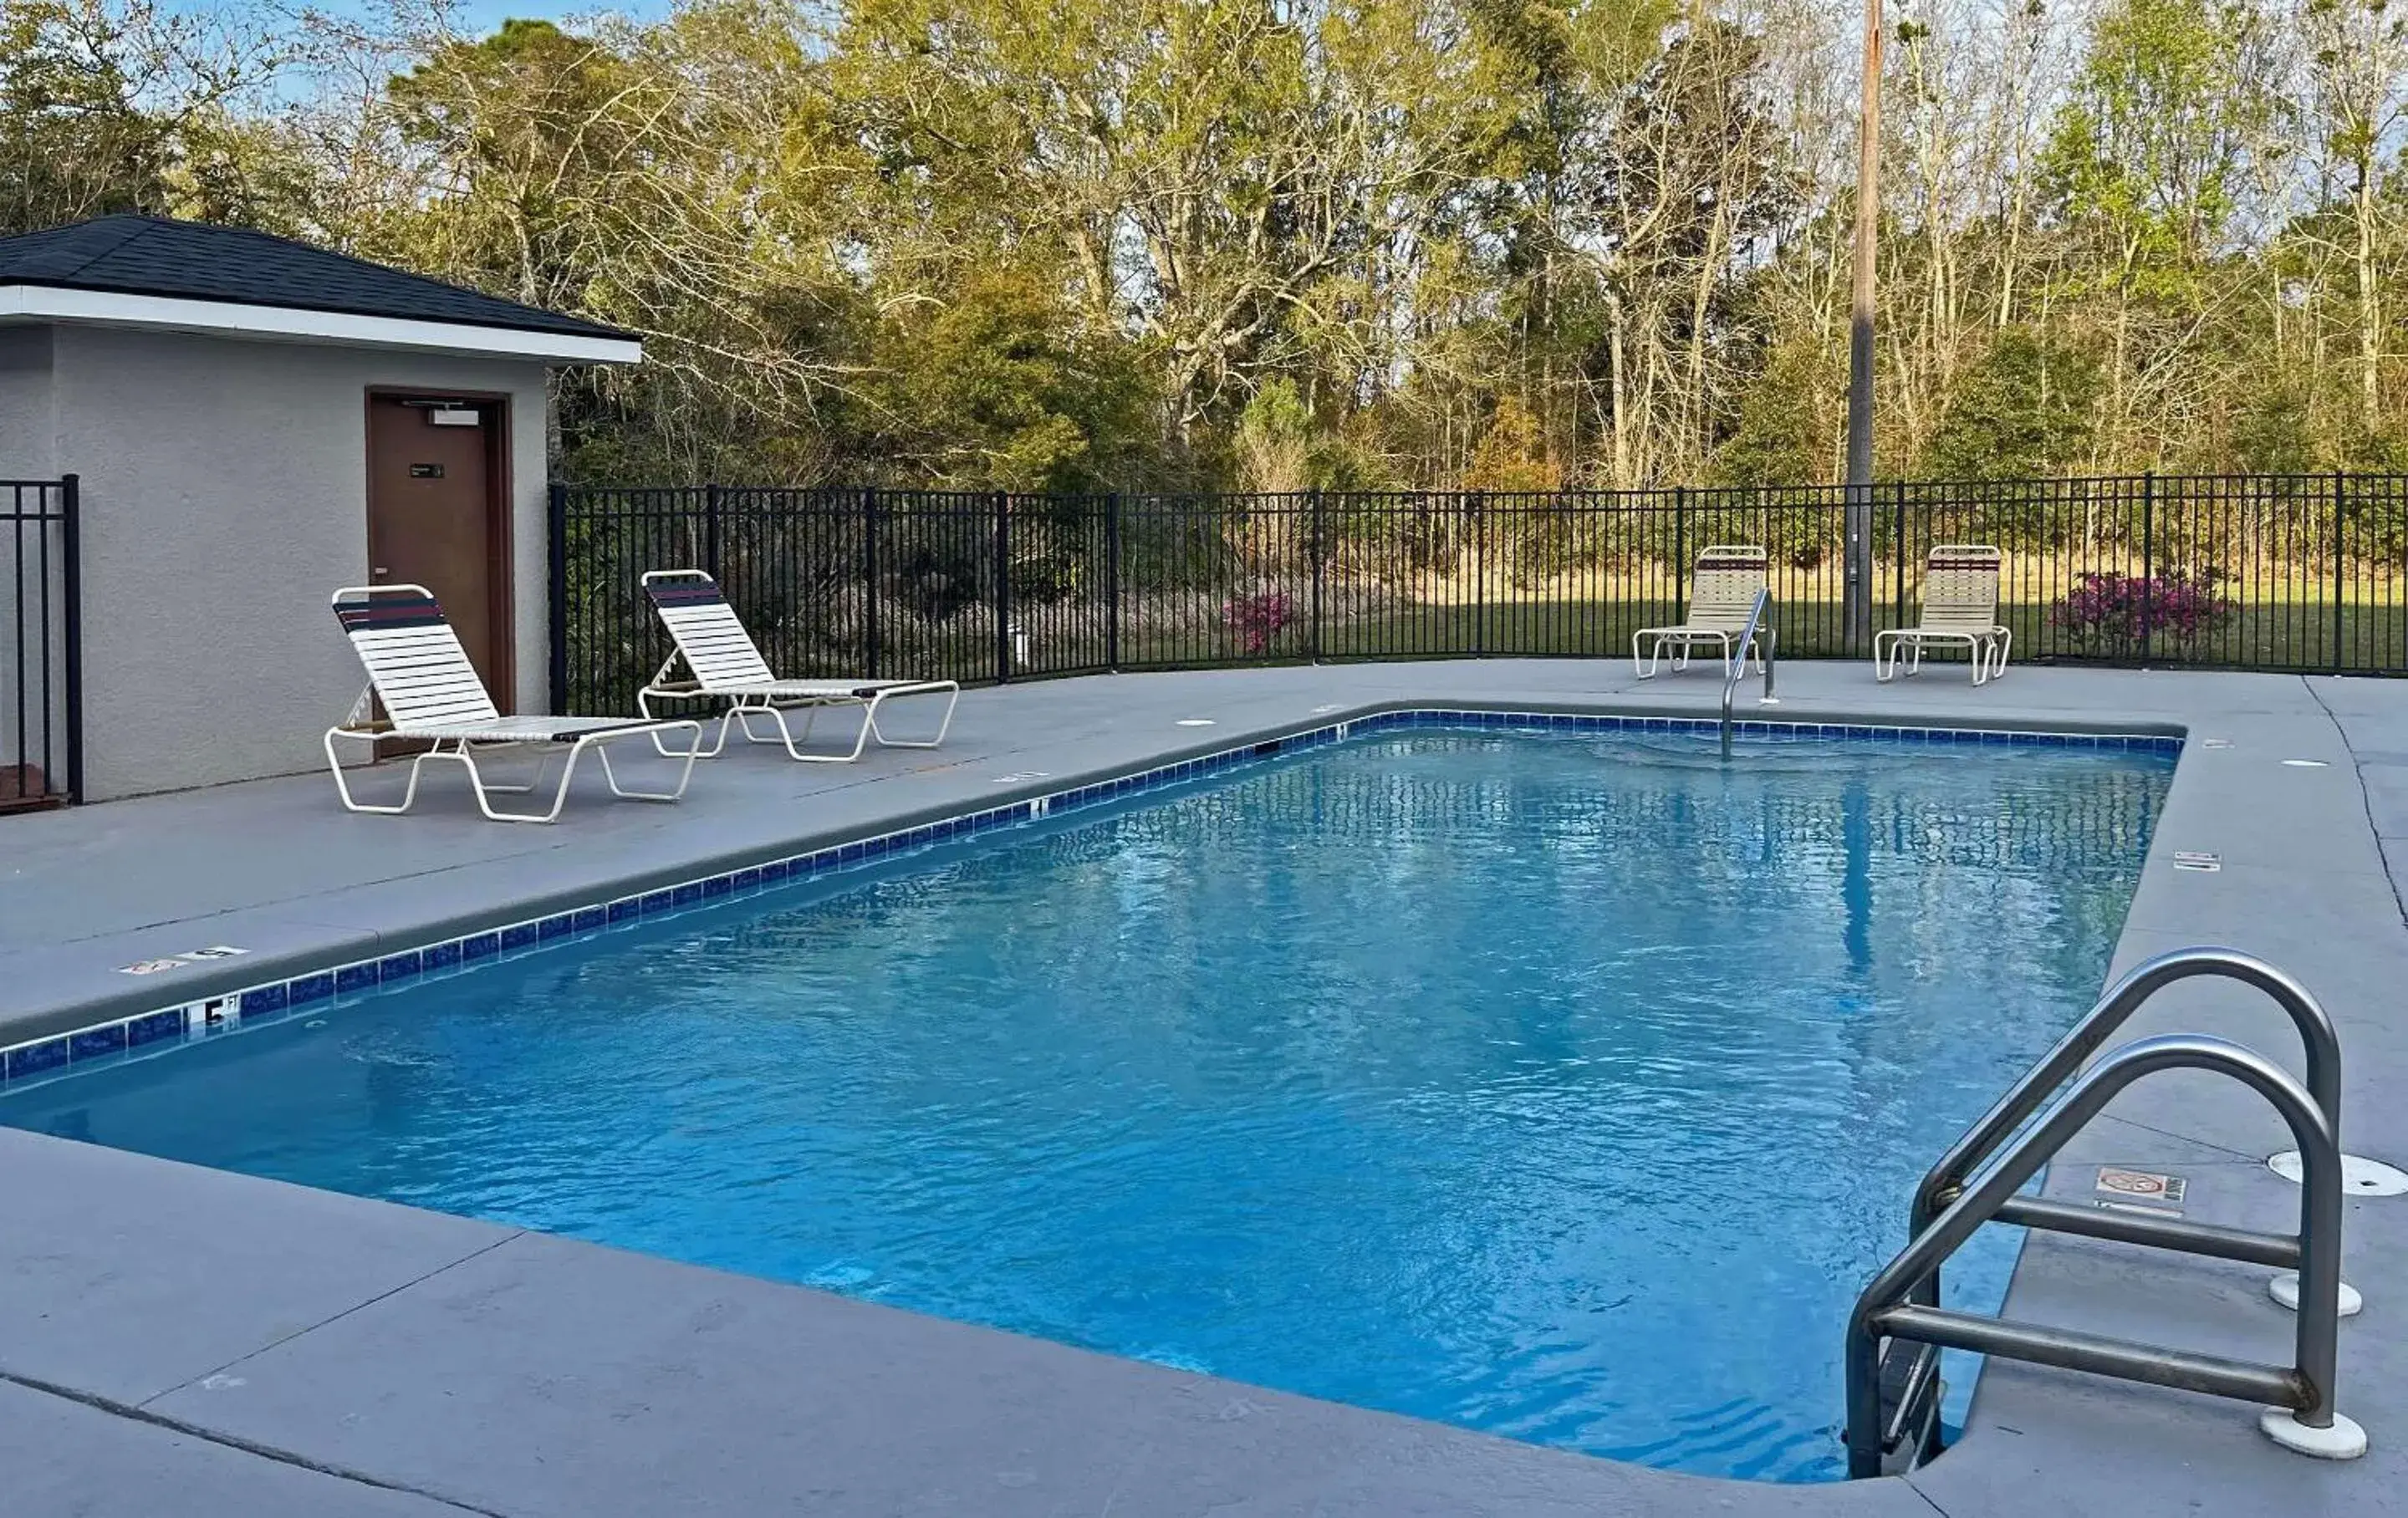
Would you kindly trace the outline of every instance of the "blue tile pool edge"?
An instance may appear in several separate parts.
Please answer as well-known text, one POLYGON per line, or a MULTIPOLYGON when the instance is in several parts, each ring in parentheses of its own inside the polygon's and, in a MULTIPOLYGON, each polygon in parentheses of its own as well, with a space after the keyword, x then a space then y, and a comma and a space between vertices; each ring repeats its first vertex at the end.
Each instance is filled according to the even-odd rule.
MULTIPOLYGON (((1104 803, 1271 757, 1376 733, 1413 727, 1531 728, 1633 732, 1717 732, 1717 719, 1607 713, 1415 707, 1365 714, 1045 794, 624 895, 596 901, 404 950, 308 969, 217 995, 173 1004, 0 1048, 0 1091, 49 1082, 99 1067, 152 1057, 248 1027, 263 1026, 397 985, 452 978, 492 962, 546 951, 674 911, 713 906, 787 883, 849 870, 942 841, 1104 803)), ((2083 748, 2180 754, 2184 739, 2162 734, 2092 733, 1751 719, 1733 723, 1738 737, 1790 740, 1826 739, 2083 748)))

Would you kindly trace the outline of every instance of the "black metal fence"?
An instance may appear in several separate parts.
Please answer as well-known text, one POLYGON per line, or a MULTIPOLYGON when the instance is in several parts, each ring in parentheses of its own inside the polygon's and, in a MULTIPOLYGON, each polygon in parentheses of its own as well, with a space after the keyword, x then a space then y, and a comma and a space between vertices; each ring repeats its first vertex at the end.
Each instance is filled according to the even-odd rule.
MULTIPOLYGON (((1058 496, 859 489, 797 491, 707 486, 552 491, 553 699, 558 711, 622 711, 669 649, 637 584, 650 567, 701 567, 715 573, 781 674, 945 676, 968 680, 1276 661, 1517 655, 1623 656, 1636 629, 1680 620, 1697 551, 1712 543, 1757 543, 1769 549, 1781 648, 1787 656, 1868 656, 1843 620, 1843 487, 1800 487, 1526 494, 1420 493, 1058 496)), ((1875 627, 1916 620, 1922 564, 1934 544, 1987 542, 2006 551, 2000 609, 2019 659, 2359 673, 2408 673, 2408 476, 2322 475, 1883 483, 1872 489, 1875 627)))
POLYGON ((49 481, 0 481, 0 812, 73 802, 81 795, 80 629, 77 477, 49 481))

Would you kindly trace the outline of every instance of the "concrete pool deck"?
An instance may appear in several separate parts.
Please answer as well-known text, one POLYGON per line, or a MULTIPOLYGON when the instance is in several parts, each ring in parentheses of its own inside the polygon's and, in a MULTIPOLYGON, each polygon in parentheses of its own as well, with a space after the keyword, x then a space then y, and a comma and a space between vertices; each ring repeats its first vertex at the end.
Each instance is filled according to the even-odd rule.
MULTIPOLYGON (((2005 1364, 1987 1368, 1962 1443, 1913 1477, 1820 1486, 1757 1486, 1656 1472, 536 1234, 1 1130, 9 1201, 0 1242, 0 1509, 14 1514, 651 1514, 1899 1513, 2384 1513, 2408 1510, 2408 1339, 2401 1338, 2408 1196, 2349 1202, 2345 1271, 2369 1306, 2342 1327, 2339 1406, 2369 1430, 2367 1458, 2330 1466, 2274 1450, 2244 1405, 2005 1364)), ((1698 671, 1639 685, 1621 663, 1490 661, 1102 677, 968 692, 945 750, 877 752, 857 766, 798 766, 760 749, 706 765, 678 808, 611 803, 592 775, 553 828, 509 828, 476 819, 455 777, 437 771, 420 812, 402 819, 346 815, 319 774, 0 822, 0 1044, 629 892, 1399 705, 1711 714, 1720 681, 1698 671), (130 978, 116 967, 222 943, 253 951, 241 959, 130 978)), ((1977 692, 1950 667, 1885 688, 1861 666, 1786 665, 1780 709, 1759 714, 1743 685, 1741 716, 2188 733, 2114 969, 2186 943, 2229 943, 2288 967, 2327 1003, 2344 1038, 2347 1148, 2398 1163, 2408 1153, 2408 1035, 2390 1012, 2408 979, 2408 938, 2392 877, 2408 865, 2408 683, 2261 676, 2023 668, 1977 692), (2176 850, 2220 854, 2217 872, 2175 871, 2176 850)), ((2006 1313, 2223 1354, 2286 1361, 2291 1320, 2264 1297, 2266 1271, 2045 1235, 2027 1247, 2006 1313)), ((2179 1073, 2129 1090, 2051 1169, 2050 1195, 2086 1201, 2093 1165, 2114 1162, 2183 1174, 2191 1219, 2290 1229, 2299 1195, 2260 1163, 2287 1138, 2252 1096, 2179 1073)), ((2240 987, 2191 981, 2162 994, 2124 1033, 2220 1032, 2298 1068, 2294 1035, 2273 1008, 2240 987)))

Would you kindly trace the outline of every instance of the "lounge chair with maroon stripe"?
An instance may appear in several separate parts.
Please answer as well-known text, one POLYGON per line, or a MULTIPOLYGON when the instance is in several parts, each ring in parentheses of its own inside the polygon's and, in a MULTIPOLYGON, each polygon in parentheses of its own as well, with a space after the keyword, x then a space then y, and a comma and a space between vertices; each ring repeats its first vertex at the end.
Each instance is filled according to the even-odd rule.
POLYGON ((424 764, 436 760, 457 762, 466 770, 482 815, 495 821, 547 823, 559 817, 580 758, 594 749, 614 795, 630 799, 673 802, 682 795, 700 751, 702 725, 695 721, 501 715, 431 592, 414 584, 348 587, 334 593, 332 607, 364 664, 369 680, 344 723, 327 731, 323 743, 344 806, 351 811, 394 814, 411 808, 424 764), (366 744, 371 759, 380 739, 416 740, 431 745, 410 758, 408 784, 397 805, 368 804, 354 797, 337 745, 338 739, 366 744), (673 791, 632 789, 619 782, 605 746, 613 739, 649 736, 659 752, 683 763, 673 791), (491 800, 494 795, 523 795, 539 791, 554 758, 566 760, 546 812, 498 810, 491 800), (488 780, 480 763, 506 752, 536 753, 535 775, 522 784, 488 780), (660 741, 669 732, 685 735, 686 747, 672 752, 660 741), (374 719, 380 702, 386 717, 374 719))
POLYGON ((639 709, 651 715, 657 700, 715 698, 727 701, 717 737, 702 756, 715 757, 724 747, 730 724, 740 724, 749 742, 782 741, 791 759, 809 762, 857 761, 873 738, 882 747, 924 749, 939 747, 949 730, 960 686, 953 680, 779 679, 710 574, 695 569, 648 571, 640 580, 674 640, 674 651, 638 697, 639 709), (944 697, 943 712, 933 738, 898 739, 881 726, 881 713, 887 702, 920 696, 944 697), (817 712, 830 707, 861 707, 863 719, 849 751, 804 749, 817 712), (777 727, 774 738, 754 731, 754 718, 767 717, 777 727), (803 713, 800 732, 788 725, 788 712, 803 713), (679 665, 686 666, 687 678, 676 678, 679 665))
POLYGON ((1966 646, 1971 665, 1971 683, 1976 686, 2002 676, 2008 658, 2013 633, 1997 619, 2002 556, 1997 546, 1945 544, 1933 547, 1928 556, 1920 623, 1913 627, 1883 630, 1874 635, 1874 659, 1877 681, 1896 678, 1902 654, 1908 654, 1906 674, 1918 674, 1926 644, 1966 646))
MULTIPOLYGON (((1761 670, 1764 648, 1752 638, 1745 647, 1733 647, 1746 632, 1757 595, 1766 586, 1768 553, 1762 545, 1715 545, 1701 550, 1692 578, 1689 606, 1682 623, 1638 629, 1633 639, 1634 668, 1640 679, 1653 679, 1668 648, 1671 651, 1673 670, 1685 669, 1692 646, 1714 646, 1720 653, 1726 676, 1733 672, 1734 660, 1742 670, 1750 652, 1755 652, 1761 670)), ((1757 631, 1764 645, 1774 643, 1775 632, 1768 623, 1757 631)))

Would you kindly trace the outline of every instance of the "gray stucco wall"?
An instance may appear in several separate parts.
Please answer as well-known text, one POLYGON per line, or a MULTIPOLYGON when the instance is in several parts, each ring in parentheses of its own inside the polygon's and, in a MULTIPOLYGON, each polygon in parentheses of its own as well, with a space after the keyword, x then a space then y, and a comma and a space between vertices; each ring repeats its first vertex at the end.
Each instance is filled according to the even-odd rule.
POLYGON ((366 394, 373 386, 420 387, 509 394, 517 708, 541 711, 546 695, 545 388, 540 364, 63 326, 54 332, 55 469, 81 475, 85 624, 86 798, 95 800, 298 771, 322 764, 319 736, 344 714, 361 683, 360 668, 326 608, 331 591, 366 579, 366 394))
POLYGON ((55 464, 55 427, 51 393, 52 334, 48 327, 0 327, 0 479, 21 480, 52 478, 59 472, 55 464))

